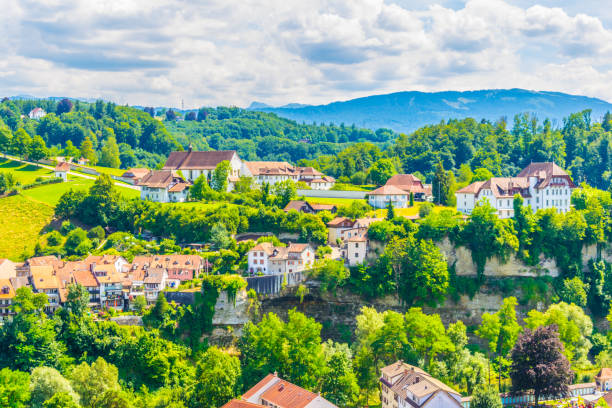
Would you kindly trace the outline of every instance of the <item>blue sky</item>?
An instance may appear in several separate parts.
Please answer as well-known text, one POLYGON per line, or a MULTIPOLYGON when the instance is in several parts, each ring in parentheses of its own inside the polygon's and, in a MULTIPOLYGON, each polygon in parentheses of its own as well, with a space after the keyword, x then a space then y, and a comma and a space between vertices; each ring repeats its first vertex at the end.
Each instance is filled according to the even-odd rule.
POLYGON ((505 0, 315 0, 303 1, 281 0, 107 0, 102 2, 50 0, 42 4, 33 0, 6 0, 0 20, 0 35, 9 41, 0 51, 0 94, 9 95, 61 96, 102 98, 128 104, 179 106, 183 99, 186 107, 229 105, 246 106, 254 100, 276 105, 294 102, 323 103, 374 94, 406 90, 431 91, 521 87, 526 89, 561 91, 612 100, 612 10, 599 1, 505 0))

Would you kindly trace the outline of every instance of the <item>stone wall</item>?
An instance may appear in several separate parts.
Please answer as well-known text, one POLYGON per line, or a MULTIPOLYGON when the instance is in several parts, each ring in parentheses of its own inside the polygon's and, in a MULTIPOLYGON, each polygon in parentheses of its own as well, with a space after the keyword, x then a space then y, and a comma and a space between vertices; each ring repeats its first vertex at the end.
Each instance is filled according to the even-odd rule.
MULTIPOLYGON (((244 289, 236 294, 235 302, 230 302, 225 291, 220 293, 215 306, 215 311, 213 319, 213 325, 226 326, 243 326, 248 320, 247 310, 248 304, 247 294, 244 289)), ((169 291, 164 293, 168 302, 174 302, 179 304, 190 305, 194 304, 196 292, 190 291, 169 291)))
POLYGON ((269 275, 250 277, 246 278, 248 286, 247 285, 247 290, 253 289, 257 294, 270 295, 280 293, 284 285, 289 286, 289 287, 298 285, 300 283, 305 279, 305 273, 301 272, 290 272, 290 273, 275 275, 269 275))

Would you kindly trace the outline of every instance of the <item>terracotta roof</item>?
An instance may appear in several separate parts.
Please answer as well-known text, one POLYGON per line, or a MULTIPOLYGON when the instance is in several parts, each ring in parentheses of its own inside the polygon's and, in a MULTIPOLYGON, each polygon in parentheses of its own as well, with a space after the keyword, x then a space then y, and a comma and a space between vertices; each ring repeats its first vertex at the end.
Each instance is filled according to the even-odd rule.
POLYGON ((395 186, 404 191, 408 193, 426 193, 424 186, 420 179, 416 177, 411 174, 397 174, 388 179, 385 185, 391 185, 395 186))
POLYGON ((287 162, 255 161, 244 162, 249 171, 253 176, 264 175, 298 175, 296 168, 287 162))
POLYGON ((336 205, 330 204, 321 204, 313 203, 309 205, 316 211, 321 211, 325 210, 332 211, 337 208, 336 205))
POLYGON ((149 169, 143 168, 131 168, 122 174, 122 177, 127 178, 141 178, 147 175, 150 171, 149 169))
POLYGON ((29 286, 30 285, 28 277, 24 276, 19 276, 21 277, 14 277, 9 279, 15 291, 20 288, 25 286, 29 286))
POLYGON ((0 299, 11 299, 15 297, 15 290, 10 280, 11 279, 0 279, 0 299))
POLYGON ((612 406, 612 392, 609 392, 605 394, 597 401, 602 400, 604 400, 607 404, 607 406, 612 406))
POLYGON ((94 276, 91 271, 87 270, 76 270, 72 273, 76 283, 80 284, 85 287, 97 287, 99 286, 98 282, 94 276))
POLYGON ((172 185, 176 183, 185 182, 178 174, 173 171, 169 170, 152 170, 138 182, 138 186, 145 186, 151 188, 167 188, 172 185))
POLYGON ((48 256, 44 256, 29 258, 27 261, 28 265, 32 266, 43 265, 53 265, 61 263, 61 261, 56 256, 50 255, 48 256))
POLYGON ((32 275, 32 281, 33 285, 37 290, 46 289, 60 289, 60 283, 57 276, 51 273, 44 273, 34 272, 32 275))
POLYGON ((318 395, 295 385, 285 380, 280 379, 276 383, 267 389, 261 396, 261 399, 278 406, 285 408, 303 408, 305 407, 318 397, 318 395))
POLYGON ((335 180, 333 177, 329 176, 322 176, 324 177, 314 179, 309 182, 312 183, 326 183, 335 182, 335 180))
POLYGON ((343 226, 344 223, 349 224, 351 224, 346 227, 352 227, 354 224, 356 222, 347 217, 337 217, 327 223, 327 227, 333 227, 331 228, 343 226))
POLYGON ((364 229, 351 237, 347 239, 347 241, 352 242, 363 242, 367 241, 367 230, 364 229))
POLYGON ((206 169, 210 170, 215 169, 218 164, 223 161, 230 161, 237 154, 235 150, 223 151, 190 151, 175 152, 171 152, 163 168, 165 170, 192 169, 206 169))
POLYGON ((147 275, 144 279, 144 283, 159 284, 163 281, 165 269, 156 268, 152 268, 147 270, 147 275))
POLYGON ((467 186, 460 189, 456 191, 456 193, 465 194, 476 194, 480 191, 481 187, 484 183, 484 181, 477 181, 473 183, 472 183, 467 186))
POLYGON ((383 186, 378 188, 368 193, 370 195, 407 195, 407 193, 403 190, 395 186, 391 185, 385 185, 383 186))
POLYGON ((189 184, 182 182, 180 182, 169 188, 168 192, 179 192, 183 191, 189 187, 189 184))
POLYGON ((245 401, 234 399, 233 399, 227 403, 220 408, 260 408, 265 406, 245 401))
POLYGON ((274 246, 271 242, 263 242, 256 245, 256 246, 251 249, 251 251, 261 251, 266 252, 270 256, 273 252, 275 247, 274 246))
POLYGON ((317 170, 312 167, 296 167, 296 169, 299 173, 301 177, 312 177, 310 178, 321 177, 325 175, 321 172, 317 170))
POLYGON ((596 379, 603 379, 612 378, 612 370, 611 368, 603 367, 599 372, 596 377, 596 379))
POLYGON ((57 164, 55 168, 55 171, 60 171, 65 172, 70 171, 70 164, 66 162, 61 162, 57 164))
POLYGON ((287 212, 291 210, 295 210, 299 212, 301 212, 302 211, 304 207, 308 207, 312 210, 314 211, 314 207, 312 205, 305 201, 299 200, 293 200, 288 203, 284 209, 287 212))
POLYGON ((201 269, 203 264, 203 259, 197 255, 189 255, 175 254, 173 255, 155 255, 137 256, 133 258, 132 265, 132 269, 153 268, 164 268, 168 269, 173 268, 177 268, 197 270, 201 269))
POLYGON ((273 374, 269 374, 261 380, 254 386, 246 392, 243 394, 242 398, 246 400, 250 399, 251 398, 266 386, 272 381, 278 381, 278 377, 273 374))
POLYGON ((288 252, 298 253, 302 253, 303 252, 309 248, 309 245, 307 244, 295 244, 291 243, 288 247, 288 252))

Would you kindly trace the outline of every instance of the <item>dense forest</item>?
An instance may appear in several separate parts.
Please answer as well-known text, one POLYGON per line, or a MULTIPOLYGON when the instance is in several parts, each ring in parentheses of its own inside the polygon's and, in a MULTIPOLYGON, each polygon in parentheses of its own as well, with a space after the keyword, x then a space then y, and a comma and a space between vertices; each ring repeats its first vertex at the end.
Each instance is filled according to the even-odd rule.
MULTIPOLYGON (((42 100, 5 100, 0 105, 1 127, 16 134, 21 127, 31 138, 38 134, 54 153, 69 156, 83 152, 83 143, 91 143, 94 153, 91 158, 116 167, 127 168, 139 165, 153 167, 163 162, 170 151, 187 148, 190 144, 196 149, 235 149, 244 160, 285 160, 293 163, 313 166, 343 182, 383 184, 386 180, 385 175, 399 172, 420 174, 427 182, 432 182, 439 162, 460 184, 471 181, 473 173, 500 176, 513 176, 532 161, 553 161, 570 172, 576 183, 585 182, 599 188, 608 189, 612 175, 612 114, 605 114, 601 123, 593 123, 590 110, 572 114, 564 119, 562 126, 554 127, 551 121, 524 114, 514 116, 511 127, 504 117, 495 122, 474 119, 450 120, 423 127, 410 134, 397 134, 387 129, 371 130, 341 125, 301 124, 267 113, 246 110, 234 107, 204 108, 181 115, 171 110, 139 109, 98 101, 94 103, 42 100), (50 113, 39 121, 30 120, 26 115, 35 107, 41 107, 50 113), (117 160, 109 160, 103 149, 116 151, 117 160)), ((6 149, 0 137, 0 151, 6 149)), ((14 137, 15 144, 21 139, 14 137)))

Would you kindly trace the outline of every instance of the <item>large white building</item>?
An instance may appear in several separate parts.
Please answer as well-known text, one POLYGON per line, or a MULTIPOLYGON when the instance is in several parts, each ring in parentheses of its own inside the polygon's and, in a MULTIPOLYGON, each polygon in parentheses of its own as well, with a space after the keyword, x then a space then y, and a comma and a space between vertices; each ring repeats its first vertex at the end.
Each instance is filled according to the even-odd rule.
POLYGON ((297 167, 285 162, 253 161, 245 161, 242 166, 241 175, 253 178, 254 182, 259 185, 266 183, 273 184, 287 180, 290 180, 297 183, 298 181, 306 183, 312 190, 329 190, 335 185, 335 178, 328 176, 311 167, 297 167))
POLYGON ((407 193, 403 190, 393 185, 385 185, 368 193, 368 203, 373 207, 379 209, 386 208, 390 201, 394 208, 406 208, 409 203, 409 193, 407 193))
POLYGON ((258 244, 248 252, 248 272, 252 274, 257 274, 261 273, 266 275, 279 274, 303 271, 309 269, 314 264, 315 252, 313 248, 308 244, 290 244, 286 247, 275 247, 272 243, 266 242, 258 244))
POLYGON ((228 161, 230 165, 228 191, 231 190, 231 183, 240 177, 243 163, 236 151, 232 150, 224 151, 193 151, 190 146, 187 151, 183 151, 171 152, 162 170, 171 170, 180 171, 188 181, 193 183, 202 173, 210 183, 215 168, 223 161, 228 161))
POLYGON ((186 182, 177 172, 170 170, 152 170, 136 184, 141 187, 141 199, 159 202, 184 202, 187 198, 189 188, 191 184, 186 182))
POLYGON ((401 361, 397 362, 381 369, 381 404, 382 408, 419 408, 423 407, 432 408, 439 408, 462 407, 461 401, 462 397, 458 392, 421 369, 417 367, 406 364, 401 361))
POLYGON ((485 198, 497 211, 497 215, 501 218, 510 218, 514 216, 513 204, 514 194, 522 195, 524 202, 524 206, 529 206, 534 210, 554 208, 561 213, 569 212, 572 190, 577 187, 566 172, 554 163, 550 162, 531 163, 515 177, 495 177, 488 180, 475 182, 459 190, 455 193, 458 211, 470 215, 477 203, 485 198))

